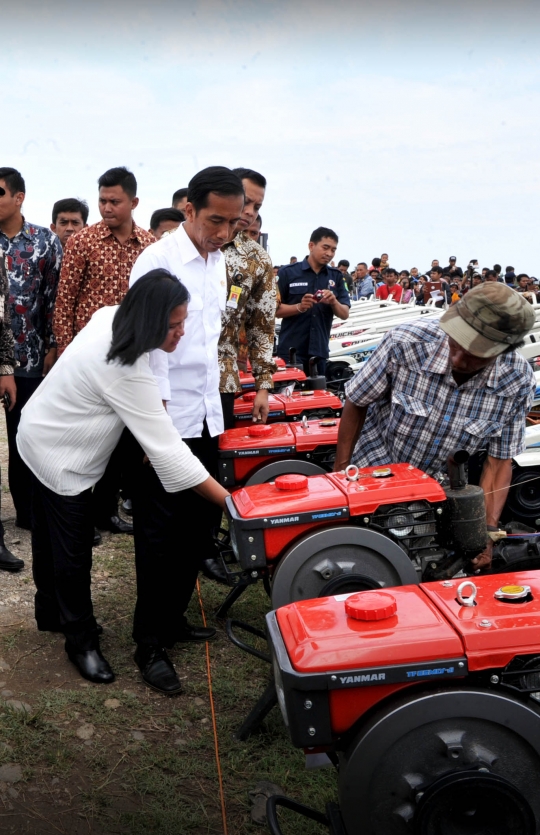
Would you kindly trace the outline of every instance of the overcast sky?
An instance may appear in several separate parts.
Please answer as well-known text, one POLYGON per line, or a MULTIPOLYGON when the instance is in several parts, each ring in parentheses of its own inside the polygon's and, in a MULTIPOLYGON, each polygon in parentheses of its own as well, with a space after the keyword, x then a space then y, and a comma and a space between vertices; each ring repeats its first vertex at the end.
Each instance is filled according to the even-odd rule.
POLYGON ((19 3, 8 12, 4 0, 2 12, 1 164, 19 168, 27 181, 26 217, 47 225, 54 200, 75 195, 89 200, 92 222, 98 220, 96 178, 109 167, 126 164, 137 175, 140 201, 135 220, 146 227, 152 210, 169 205, 172 193, 205 165, 247 166, 261 171, 269 181, 262 215, 274 264, 305 255, 310 232, 319 224, 333 228, 341 239, 336 257, 367 261, 387 250, 393 266, 426 269, 434 256, 445 262, 454 253, 462 265, 474 256, 490 267, 495 261, 540 275, 539 243, 540 3, 535 0, 344 0, 156 0, 143 4, 136 0, 44 0, 19 3))

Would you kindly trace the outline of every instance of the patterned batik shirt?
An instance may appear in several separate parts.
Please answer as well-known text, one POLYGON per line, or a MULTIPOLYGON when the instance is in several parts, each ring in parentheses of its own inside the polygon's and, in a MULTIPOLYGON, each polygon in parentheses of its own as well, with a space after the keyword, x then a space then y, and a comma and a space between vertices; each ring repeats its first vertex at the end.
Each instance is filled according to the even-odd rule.
POLYGON ((240 327, 244 324, 249 358, 257 390, 273 388, 272 375, 276 369, 272 358, 274 339, 276 300, 276 290, 271 259, 262 247, 243 233, 238 233, 232 242, 223 247, 227 273, 227 305, 222 317, 222 329, 218 347, 218 358, 220 374, 220 393, 234 393, 241 389, 238 373, 238 357, 240 346, 240 327), (239 295, 234 288, 240 288, 239 295))
POLYGON ((14 343, 9 316, 5 317, 8 309, 9 297, 9 284, 7 272, 7 259, 2 249, 0 249, 0 375, 13 375, 16 363, 14 353, 14 343))
POLYGON ((156 242, 154 236, 134 224, 131 236, 123 243, 119 242, 105 223, 101 221, 71 236, 66 244, 54 317, 54 331, 60 354, 87 323, 95 312, 102 307, 118 305, 122 300, 128 289, 131 270, 140 253, 149 245, 156 242))
POLYGON ((432 475, 446 471, 446 458, 454 449, 464 449, 472 454, 489 442, 489 455, 501 459, 510 459, 524 450, 525 417, 533 400, 535 385, 534 376, 530 366, 520 354, 513 352, 499 355, 494 362, 459 386, 452 376, 447 336, 436 322, 423 322, 398 326, 389 331, 370 359, 362 364, 360 371, 346 385, 346 395, 356 406, 369 406, 364 426, 353 454, 352 463, 362 467, 392 463, 409 463, 432 475))
POLYGON ((6 253, 9 284, 9 310, 17 363, 16 376, 42 377, 44 357, 48 348, 56 345, 51 327, 62 258, 62 249, 58 237, 48 229, 28 223, 23 218, 23 226, 20 232, 11 239, 0 231, 0 248, 6 253))

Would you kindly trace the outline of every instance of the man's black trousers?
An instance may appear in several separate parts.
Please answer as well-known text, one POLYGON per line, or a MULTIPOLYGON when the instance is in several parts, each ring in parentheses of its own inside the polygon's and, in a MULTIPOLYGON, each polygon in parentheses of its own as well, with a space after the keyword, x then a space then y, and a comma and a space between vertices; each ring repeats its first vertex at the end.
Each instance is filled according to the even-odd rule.
POLYGON ((8 472, 9 487, 15 508, 17 521, 22 527, 29 528, 31 521, 30 505, 31 501, 31 475, 30 471, 19 455, 16 443, 16 436, 20 420, 22 409, 41 383, 43 378, 36 378, 16 376, 15 380, 17 389, 16 403, 11 411, 6 411, 6 423, 9 455, 8 472))
MULTIPOLYGON (((174 644, 186 621, 185 612, 194 590, 201 561, 208 558, 215 558, 216 550, 212 534, 216 516, 214 506, 190 489, 174 493, 166 493, 153 469, 143 462, 143 453, 139 446, 139 452, 134 454, 138 473, 133 480, 132 498, 137 582, 137 601, 134 618, 133 637, 137 643, 149 643, 169 647, 174 644)), ((218 437, 211 438, 205 421, 202 437, 184 440, 212 476, 216 476, 218 437)))
POLYGON ((36 621, 39 629, 65 632, 67 642, 82 650, 92 648, 96 633, 96 622, 94 617, 91 595, 91 576, 93 533, 92 493, 91 488, 75 496, 60 496, 45 486, 31 474, 31 488, 33 575, 36 587, 35 606, 36 621))

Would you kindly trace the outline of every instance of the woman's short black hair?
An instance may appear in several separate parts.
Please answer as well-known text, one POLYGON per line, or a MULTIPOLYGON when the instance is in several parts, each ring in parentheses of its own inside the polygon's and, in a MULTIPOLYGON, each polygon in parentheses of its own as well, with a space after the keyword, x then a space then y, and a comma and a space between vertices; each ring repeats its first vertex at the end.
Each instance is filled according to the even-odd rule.
POLYGON ((162 345, 168 333, 170 314, 174 308, 189 301, 188 289, 173 275, 165 269, 154 269, 143 276, 129 289, 113 319, 111 347, 107 355, 107 362, 118 360, 121 365, 133 365, 142 354, 158 348, 162 345))

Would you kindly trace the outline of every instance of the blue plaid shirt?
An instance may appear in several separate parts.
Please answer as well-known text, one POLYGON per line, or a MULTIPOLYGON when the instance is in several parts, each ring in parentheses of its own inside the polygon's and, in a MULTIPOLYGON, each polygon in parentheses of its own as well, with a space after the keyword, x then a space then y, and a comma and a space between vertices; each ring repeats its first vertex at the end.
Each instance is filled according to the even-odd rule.
POLYGON ((495 458, 510 459, 524 450, 525 416, 533 400, 535 385, 532 369, 523 357, 515 352, 499 355, 496 361, 458 387, 452 375, 447 337, 437 322, 422 322, 398 326, 389 331, 370 359, 363 363, 361 369, 346 386, 346 395, 356 406, 369 406, 365 423, 351 461, 358 466, 366 466, 406 462, 430 474, 445 472, 448 454, 459 447, 472 454, 489 442, 489 454, 495 458))

